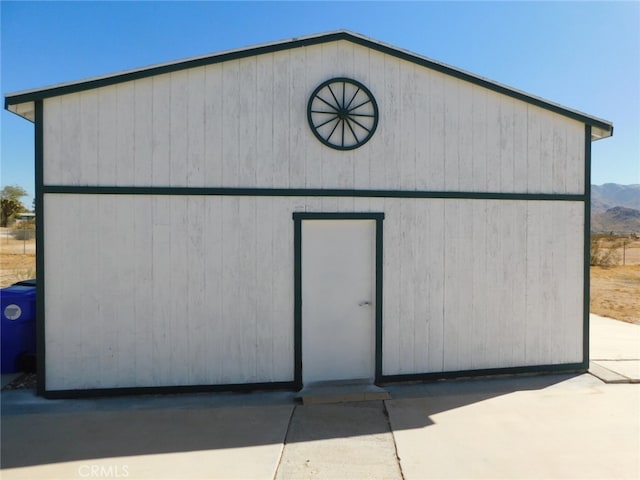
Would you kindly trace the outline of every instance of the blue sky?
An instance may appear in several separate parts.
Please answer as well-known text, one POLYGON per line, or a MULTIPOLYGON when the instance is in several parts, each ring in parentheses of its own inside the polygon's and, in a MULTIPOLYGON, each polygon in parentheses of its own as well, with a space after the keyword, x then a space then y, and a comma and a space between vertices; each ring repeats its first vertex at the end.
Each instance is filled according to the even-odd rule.
MULTIPOLYGON (((614 137, 593 143, 592 183, 640 183, 640 2, 232 2, 18 2, 2 0, 1 7, 1 89, 4 94, 239 47, 339 29, 347 29, 457 67, 614 123, 614 137)), ((18 184, 34 195, 33 143, 33 124, 4 110, 1 115, 2 143, 1 185, 18 184)), ((30 207, 30 196, 23 200, 30 207)))

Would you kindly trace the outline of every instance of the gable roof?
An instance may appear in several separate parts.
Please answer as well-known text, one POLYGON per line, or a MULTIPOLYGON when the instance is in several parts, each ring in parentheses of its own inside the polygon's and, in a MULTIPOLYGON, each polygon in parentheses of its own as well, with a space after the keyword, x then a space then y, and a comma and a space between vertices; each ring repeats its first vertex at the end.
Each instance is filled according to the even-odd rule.
POLYGON ((8 94, 5 97, 5 108, 33 122, 35 115, 34 101, 87 90, 176 71, 218 63, 230 60, 341 40, 345 40, 422 66, 489 89, 565 116, 592 126, 592 140, 608 137, 613 134, 613 126, 611 122, 560 105, 530 94, 425 57, 346 30, 339 30, 244 48, 230 50, 126 71, 113 74, 8 94))

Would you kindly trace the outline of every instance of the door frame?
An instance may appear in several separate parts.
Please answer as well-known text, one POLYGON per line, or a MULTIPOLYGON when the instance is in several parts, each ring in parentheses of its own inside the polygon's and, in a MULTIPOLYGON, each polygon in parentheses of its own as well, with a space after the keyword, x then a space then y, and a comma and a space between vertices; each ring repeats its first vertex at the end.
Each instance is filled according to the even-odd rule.
POLYGON ((375 343, 374 347, 375 363, 374 382, 378 383, 382 377, 382 345, 383 269, 383 227, 384 213, 378 212, 293 212, 294 226, 294 382, 298 390, 303 387, 302 372, 302 221, 307 220, 375 220, 375 343))

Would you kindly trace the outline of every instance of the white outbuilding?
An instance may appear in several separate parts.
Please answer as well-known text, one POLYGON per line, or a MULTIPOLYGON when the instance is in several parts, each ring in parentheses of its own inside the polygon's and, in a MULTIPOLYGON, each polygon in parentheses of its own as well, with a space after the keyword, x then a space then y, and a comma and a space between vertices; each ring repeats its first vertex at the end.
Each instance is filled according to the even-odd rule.
POLYGON ((302 387, 323 380, 367 379, 375 383, 488 374, 586 370, 588 366, 589 238, 591 142, 612 135, 611 123, 417 55, 350 32, 340 31, 230 51, 76 82, 6 95, 5 108, 35 123, 38 290, 38 391, 48 398, 109 393, 302 387))

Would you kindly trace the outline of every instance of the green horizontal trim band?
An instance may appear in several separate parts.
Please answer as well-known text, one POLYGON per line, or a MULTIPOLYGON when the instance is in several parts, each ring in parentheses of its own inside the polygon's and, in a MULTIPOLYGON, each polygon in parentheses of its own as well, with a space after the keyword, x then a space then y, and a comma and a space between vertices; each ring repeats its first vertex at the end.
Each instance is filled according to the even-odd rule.
POLYGON ((387 375, 380 376, 379 384, 419 381, 430 381, 471 377, 526 374, 534 374, 572 372, 584 372, 588 370, 588 363, 583 363, 556 364, 552 364, 516 367, 495 368, 485 369, 455 371, 409 374, 387 375))
POLYGON ((43 187, 43 194, 90 194, 113 195, 140 195, 211 196, 255 196, 302 197, 308 196, 315 197, 365 197, 388 198, 416 198, 514 200, 573 201, 585 201, 587 197, 582 194, 559 194, 525 193, 425 191, 325 189, 283 188, 247 188, 225 187, 147 187, 125 186, 72 186, 51 185, 43 187))
MULTIPOLYGON (((50 390, 42 392, 41 395, 49 399, 62 399, 159 394, 195 393, 214 392, 248 392, 262 390, 288 390, 295 391, 301 389, 301 383, 293 381, 277 382, 233 384, 147 387, 139 387, 84 389, 50 390)), ((416 374, 392 375, 381 376, 376 380, 376 384, 387 384, 418 381, 431 381, 449 379, 505 375, 586 372, 589 368, 583 363, 548 365, 500 368, 416 374)))
POLYGON ((5 98, 5 109, 12 105, 73 93, 187 69, 258 55, 342 40, 346 40, 365 47, 451 76, 534 105, 599 128, 612 132, 613 125, 562 107, 459 70, 427 59, 420 56, 369 40, 344 31, 325 34, 313 37, 282 42, 274 44, 254 47, 182 61, 75 83, 7 96, 5 98))
POLYGON ((356 220, 360 219, 373 220, 383 220, 385 216, 384 213, 366 212, 293 212, 293 220, 336 220, 349 219, 356 220))
POLYGON ((44 397, 50 399, 81 398, 138 395, 161 394, 192 393, 217 392, 227 392, 231 391, 242 392, 246 392, 262 390, 296 390, 296 386, 294 382, 277 382, 234 384, 210 385, 169 386, 153 387, 135 387, 113 388, 85 389, 49 390, 42 393, 44 397))

